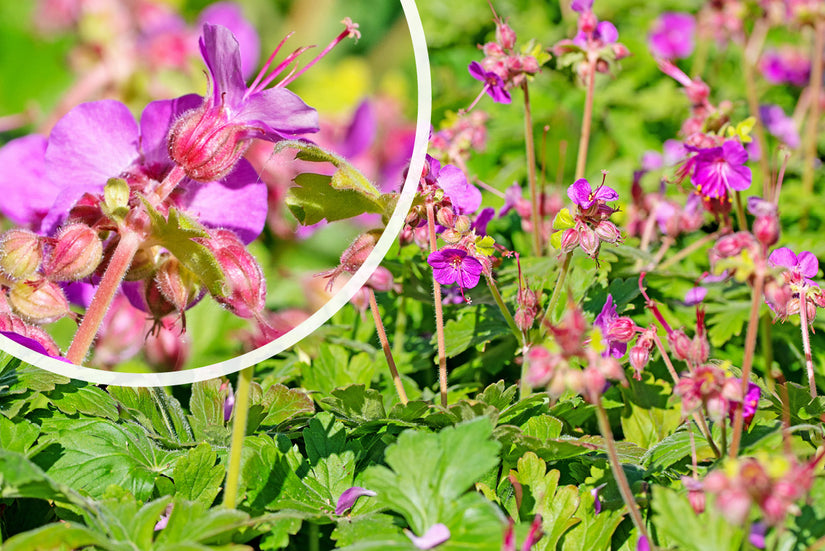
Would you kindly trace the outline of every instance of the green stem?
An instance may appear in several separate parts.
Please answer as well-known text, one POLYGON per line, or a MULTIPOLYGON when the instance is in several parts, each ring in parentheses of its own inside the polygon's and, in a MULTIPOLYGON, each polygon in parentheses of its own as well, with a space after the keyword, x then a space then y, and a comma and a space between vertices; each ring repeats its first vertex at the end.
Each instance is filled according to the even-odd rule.
POLYGON ((168 407, 168 396, 162 387, 150 387, 149 391, 152 398, 158 408, 165 426, 170 436, 174 438, 176 435, 176 431, 172 422, 168 407))
POLYGON ((600 396, 598 401, 595 405, 600 429, 605 441, 612 471, 621 495, 627 507, 632 520, 640 535, 645 537, 650 544, 652 549, 654 549, 653 543, 646 529, 645 524, 638 507, 619 459, 608 417, 601 400, 600 396))
POLYGON ((536 181, 536 166, 532 119, 529 96, 528 84, 526 80, 521 85, 524 95, 525 117, 525 146, 526 150, 528 179, 531 202, 532 231, 534 256, 542 256, 542 240, 541 233, 543 225, 540 215, 540 198, 536 181))
MULTIPOLYGON (((436 327, 437 347, 439 370, 439 382, 441 405, 446 408, 448 404, 447 393, 447 371, 446 360, 443 312, 443 308, 440 283, 434 279, 433 284, 434 306, 436 321, 436 327)), ((426 208, 427 214, 429 241, 431 252, 437 251, 434 208, 432 203, 428 202, 426 208)))
POLYGON ((251 366, 240 371, 239 373, 235 397, 229 461, 224 492, 223 505, 228 508, 236 508, 238 490, 240 482, 240 473, 243 443, 247 427, 249 405, 250 389, 255 366, 251 366))
MULTIPOLYGON (((741 395, 746 397, 751 372, 759 324, 759 311, 763 298, 764 276, 762 269, 758 269, 754 285, 751 307, 746 335, 742 371, 742 378, 741 395)), ((743 409, 743 402, 739 402, 734 415, 733 432, 729 454, 730 458, 737 458, 744 424, 743 409)))
POLYGON ((310 521, 309 528, 309 532, 308 536, 309 540, 308 544, 309 546, 309 551, 320 551, 320 533, 318 524, 310 521))
POLYGON ((497 287, 490 274, 485 273, 485 279, 494 299, 502 314, 508 326, 518 341, 521 341, 523 337, 522 333, 516 326, 514 319, 504 301, 497 287))
MULTIPOLYGON (((817 155, 817 134, 820 112, 820 98, 822 93, 823 49, 825 49, 825 19, 819 18, 815 25, 815 37, 813 50, 810 81, 811 99, 810 114, 806 123, 806 128, 804 144, 804 157, 802 181, 803 197, 811 197, 813 191, 815 162, 817 155)), ((810 203, 806 203, 805 210, 800 221, 800 225, 803 230, 807 227, 810 203)))
POLYGON ((773 362, 773 354, 772 339, 771 335, 772 331, 772 323, 769 315, 763 315, 761 319, 761 332, 762 338, 760 339, 762 347, 762 352, 765 366, 764 370, 767 378, 770 379, 773 362))
POLYGON ((573 252, 568 252, 565 256, 563 260, 561 269, 549 303, 543 317, 540 325, 542 326, 546 323, 551 323, 553 320, 553 314, 560 295, 561 290, 568 274, 573 252))
POLYGON ((588 64, 588 76, 585 103, 579 147, 578 151, 575 178, 577 180, 584 177, 591 129, 595 82, 595 78, 597 57, 591 54, 588 64))
POLYGON ((407 404, 408 399, 395 363, 382 320, 379 311, 374 291, 370 287, 369 292, 369 302, 381 346, 388 364, 397 393, 402 404, 407 404))
POLYGON ((735 203, 736 209, 737 221, 740 231, 747 231, 748 229, 747 223, 741 198, 741 192, 736 190, 735 197, 735 203))

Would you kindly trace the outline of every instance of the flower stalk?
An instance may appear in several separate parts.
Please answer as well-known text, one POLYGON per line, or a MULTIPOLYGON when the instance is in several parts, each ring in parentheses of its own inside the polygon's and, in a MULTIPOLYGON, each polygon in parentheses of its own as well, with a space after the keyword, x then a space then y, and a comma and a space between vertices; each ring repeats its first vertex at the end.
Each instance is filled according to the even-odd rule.
POLYGON ((224 507, 232 509, 236 507, 240 480, 240 475, 242 448, 247 426, 251 383, 254 371, 254 365, 240 371, 235 395, 235 399, 229 461, 227 471, 223 502, 224 507))
POLYGON ((533 248, 535 256, 541 256, 543 251, 542 248, 542 238, 541 233, 543 225, 540 216, 540 199, 539 192, 537 188, 536 165, 533 130, 528 84, 526 80, 521 84, 524 96, 525 120, 525 143, 527 164, 528 180, 531 202, 532 233, 533 241, 533 248))
POLYGON ((597 57, 590 54, 588 62, 588 70, 586 95, 582 126, 576 165, 575 178, 577 180, 584 177, 591 129, 593 104, 594 99, 595 79, 597 57))
MULTIPOLYGON (((439 382, 441 405, 446 408, 448 403, 447 398, 447 375, 444 328, 443 307, 440 283, 434 277, 433 284, 434 307, 436 319, 436 328, 437 348, 439 371, 439 382)), ((428 227, 428 232, 430 248, 431 252, 435 252, 437 248, 434 207, 432 203, 428 202, 426 207, 428 227)))
POLYGON ((803 290, 800 294, 800 306, 799 310, 801 325, 801 332, 803 348, 805 360, 806 372, 808 377, 810 394, 812 398, 816 398, 817 394, 816 384, 814 374, 814 368, 812 360, 812 354, 809 333, 809 323, 807 309, 807 298, 806 294, 803 290))
POLYGON ((568 274, 572 257, 572 252, 568 252, 563 259, 561 269, 552 295, 542 319, 542 325, 553 322, 553 314, 561 292, 561 290, 568 274))
MULTIPOLYGON (((817 132, 820 115, 820 102, 816 99, 821 97, 822 92, 823 64, 823 49, 825 49, 825 20, 819 18, 815 25, 815 35, 811 66, 810 87, 812 99, 806 129, 804 141, 804 158, 802 179, 803 197, 812 196, 815 171, 815 164, 817 156, 817 132)), ((807 227, 810 205, 806 205, 799 224, 803 230, 807 227)))
POLYGON ((390 370, 396 391, 402 404, 407 405, 408 399, 395 363, 392 352, 378 308, 378 306, 374 291, 370 287, 369 292, 369 303, 379 340, 390 370))

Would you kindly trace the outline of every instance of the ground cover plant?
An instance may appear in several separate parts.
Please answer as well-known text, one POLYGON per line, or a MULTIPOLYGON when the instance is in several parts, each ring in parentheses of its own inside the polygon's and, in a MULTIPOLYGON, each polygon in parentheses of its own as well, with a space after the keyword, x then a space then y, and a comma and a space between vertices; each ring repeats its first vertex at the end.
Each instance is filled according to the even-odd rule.
MULTIPOLYGON (((501 0, 497 2, 417 3, 428 37, 433 85, 433 130, 415 201, 393 250, 353 306, 340 310, 327 325, 292 349, 230 377, 168 388, 99 387, 45 372, 6 355, 0 360, 0 524, 4 549, 476 549, 480 550, 819 549, 825 546, 823 339, 821 275, 821 126, 825 13, 821 2, 713 2, 639 6, 636 2, 575 0, 560 5, 501 0)), ((366 230, 343 252, 339 266, 322 274, 333 285, 358 267, 374 242, 366 230)))

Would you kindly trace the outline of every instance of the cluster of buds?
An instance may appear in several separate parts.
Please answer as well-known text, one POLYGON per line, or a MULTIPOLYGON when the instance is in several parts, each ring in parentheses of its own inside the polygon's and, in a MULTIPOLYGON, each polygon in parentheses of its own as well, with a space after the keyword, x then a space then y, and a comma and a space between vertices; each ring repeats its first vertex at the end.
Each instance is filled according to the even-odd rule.
POLYGON ((518 272, 518 281, 517 304, 514 320, 517 328, 522 332, 526 334, 533 326, 537 317, 540 312, 540 291, 536 291, 531 289, 526 279, 523 275, 518 254, 516 253, 518 272))
POLYGON ((704 322, 704 309, 697 307, 696 311, 697 317, 697 329, 693 339, 689 338, 683 329, 676 329, 669 332, 667 338, 669 347, 676 359, 684 361, 691 367, 697 366, 707 361, 710 353, 710 346, 705 329, 704 322))
POLYGON ((490 115, 482 111, 476 110, 469 113, 458 114, 441 125, 441 129, 431 135, 428 153, 446 163, 450 163, 459 166, 465 165, 472 152, 483 152, 486 147, 487 135, 487 129, 486 125, 490 115))
POLYGON ((773 203, 754 196, 748 198, 747 206, 750 213, 755 217, 752 228, 753 234, 766 250, 778 241, 780 232, 780 225, 776 205, 773 203))
POLYGON ((24 229, 11 229, 0 235, 0 293, 2 297, 3 313, 13 318, 7 330, 12 331, 18 320, 26 326, 20 334, 36 340, 49 350, 57 350, 45 331, 33 327, 52 323, 64 317, 72 315, 62 284, 86 278, 96 270, 103 260, 103 246, 96 230, 82 223, 71 223, 66 225, 53 237, 45 237, 24 229))
POLYGON ((531 45, 529 50, 516 51, 516 33, 501 17, 495 15, 496 32, 494 41, 486 43, 480 47, 485 56, 480 65, 484 72, 494 75, 498 78, 504 91, 520 86, 530 76, 539 72, 541 63, 545 60, 546 54, 542 56, 540 46, 531 45))
POLYGON ((747 392, 743 395, 741 379, 729 375, 721 368, 712 364, 702 364, 680 378, 673 392, 682 398, 683 413, 687 414, 701 409, 705 411, 710 418, 717 422, 722 422, 727 418, 732 419, 737 408, 742 407, 745 426, 749 424, 756 412, 761 392, 757 385, 749 383, 747 392))
POLYGON ((804 251, 797 255, 787 247, 782 247, 773 251, 768 258, 768 264, 772 267, 782 269, 778 277, 771 278, 765 284, 765 296, 768 304, 781 320, 785 320, 791 315, 800 314, 803 297, 806 308, 805 315, 809 324, 815 320, 817 307, 825 307, 825 295, 817 284, 812 279, 819 273, 819 261, 811 252, 804 251))
POLYGON ((579 394, 592 403, 596 403, 608 386, 609 380, 627 384, 624 371, 616 358, 603 352, 610 349, 603 344, 604 334, 600 328, 589 328, 582 312, 577 306, 570 304, 565 317, 559 325, 547 324, 553 339, 544 346, 536 346, 530 349, 525 360, 528 364, 527 381, 532 387, 546 386, 551 396, 560 397, 566 390, 579 394))
POLYGON ((651 326, 642 330, 637 338, 636 342, 629 352, 629 362, 634 371, 634 379, 641 380, 641 373, 650 360, 650 354, 655 346, 656 326, 651 326))
POLYGON ((618 210, 607 205, 608 201, 618 200, 618 193, 610 187, 603 185, 607 172, 603 172, 603 184, 594 190, 586 179, 579 179, 568 188, 568 196, 578 208, 575 217, 566 209, 561 209, 553 222, 553 228, 559 230, 551 236, 551 243, 564 253, 572 252, 578 245, 591 258, 597 258, 602 242, 614 244, 622 241, 621 233, 617 226, 608 219, 618 210))
POLYGON ((799 463, 797 459, 778 456, 741 457, 736 459, 727 459, 723 467, 708 474, 701 483, 704 491, 715 496, 715 506, 728 521, 736 525, 743 525, 749 520, 753 506, 758 507, 759 517, 770 526, 781 526, 788 514, 799 515, 801 511, 796 504, 811 490, 815 470, 822 457, 820 453, 807 463, 799 463))
POLYGON ((553 53, 559 58, 559 65, 564 66, 575 64, 576 72, 585 83, 591 77, 594 70, 600 73, 609 73, 611 64, 631 55, 626 46, 618 42, 618 32, 615 26, 609 21, 599 21, 592 10, 593 0, 572 0, 571 9, 578 14, 578 31, 574 39, 563 39, 553 46, 553 53))

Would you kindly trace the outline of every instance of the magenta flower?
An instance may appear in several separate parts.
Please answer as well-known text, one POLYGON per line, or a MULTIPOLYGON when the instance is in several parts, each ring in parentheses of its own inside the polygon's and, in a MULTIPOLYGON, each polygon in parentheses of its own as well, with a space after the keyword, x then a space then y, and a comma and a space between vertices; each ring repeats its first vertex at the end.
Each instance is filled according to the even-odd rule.
POLYGON ((660 15, 654 24, 653 29, 648 37, 648 44, 652 54, 656 57, 671 59, 679 59, 689 57, 694 50, 694 36, 696 23, 693 16, 687 13, 667 12, 660 15))
POLYGON ((376 492, 360 487, 356 486, 347 489, 342 493, 337 502, 335 512, 336 515, 342 515, 354 507, 355 504, 358 499, 363 496, 373 497, 377 495, 376 492))
POLYGON ((760 117, 768 132, 779 139, 789 147, 795 150, 800 144, 800 137, 794 120, 786 115, 784 111, 780 106, 772 104, 761 105, 759 111, 760 117))
POLYGON ((818 274, 819 268, 818 258, 810 252, 806 251, 801 252, 798 256, 790 249, 786 247, 782 247, 773 251, 768 258, 769 263, 775 266, 783 267, 790 271, 792 281, 796 283, 800 283, 804 282, 811 285, 816 285, 811 279, 818 274))
POLYGON ((735 140, 726 140, 721 147, 702 149, 694 149, 698 153, 689 161, 693 167, 692 182, 702 196, 710 199, 714 199, 727 197, 731 190, 742 191, 748 189, 751 183, 751 169, 744 166, 748 159, 748 155, 741 143, 735 140))
POLYGON ((581 178, 568 187, 567 193, 570 200, 584 210, 589 209, 592 205, 598 201, 604 202, 617 200, 619 196, 617 192, 608 186, 601 185, 594 192, 586 179, 581 178))
POLYGON ((767 81, 776 84, 790 84, 801 87, 807 85, 810 79, 811 63, 805 53, 790 47, 786 47, 779 50, 768 50, 763 53, 760 64, 760 68, 767 81))
POLYGON ((289 136, 318 131, 318 113, 302 101, 298 96, 282 87, 283 81, 272 88, 266 88, 279 74, 287 61, 291 62, 295 57, 290 57, 270 73, 266 74, 278 49, 274 53, 249 88, 243 80, 241 55, 237 39, 224 27, 205 23, 200 44, 201 53, 209 71, 211 92, 200 106, 180 116, 169 131, 169 154, 194 181, 206 181, 219 179, 228 174, 243 155, 254 137, 276 142, 289 136))
POLYGON ((453 210, 456 214, 472 214, 480 207, 482 199, 481 193, 475 186, 468 182, 467 178, 463 171, 457 167, 449 164, 442 167, 439 161, 427 154, 427 174, 425 178, 427 182, 442 189, 446 197, 450 199, 453 210))
POLYGON ((586 12, 592 10, 593 0, 572 0, 570 7, 572 11, 579 13, 586 12))
POLYGON ((619 316, 616 308, 613 302, 612 295, 608 294, 606 301, 601 311, 596 317, 593 323, 594 327, 598 327, 601 331, 603 342, 606 348, 602 355, 606 357, 620 358, 624 356, 627 350, 627 342, 632 338, 635 333, 635 326, 629 318, 619 316))
POLYGON ((703 301, 707 294, 707 290, 705 287, 697 286, 689 290, 685 295, 684 304, 688 306, 691 306, 699 304, 703 301))
POLYGON ((433 269, 434 279, 443 286, 458 283, 461 290, 473 288, 478 284, 482 271, 482 264, 475 258, 471 256, 465 250, 450 248, 432 252, 428 257, 427 261, 433 269))
POLYGON ((510 94, 505 88, 505 84, 501 77, 492 71, 485 71, 479 62, 473 60, 468 67, 470 75, 477 80, 485 83, 484 89, 489 96, 497 103, 507 104, 511 103, 511 98, 510 94))

